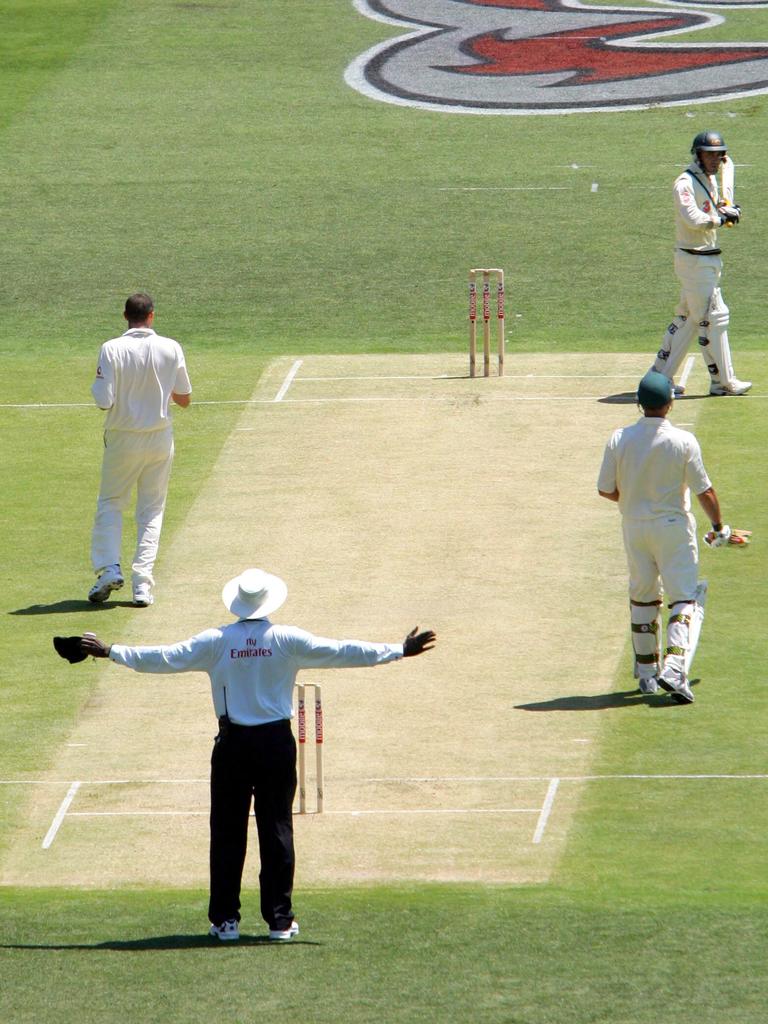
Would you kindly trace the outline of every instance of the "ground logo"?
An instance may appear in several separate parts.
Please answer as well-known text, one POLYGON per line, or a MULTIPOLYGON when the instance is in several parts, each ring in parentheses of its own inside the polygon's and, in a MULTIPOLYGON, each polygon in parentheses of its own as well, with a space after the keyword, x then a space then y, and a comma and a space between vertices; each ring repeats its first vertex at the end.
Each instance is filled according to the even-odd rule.
MULTIPOLYGON (((370 97, 390 103, 454 112, 490 114, 545 114, 636 109, 730 99, 768 91, 768 43, 744 42, 722 44, 689 42, 689 33, 723 23, 722 15, 691 10, 585 6, 575 0, 353 0, 356 9, 370 18, 408 29, 405 33, 373 47, 350 64, 344 76, 349 85, 370 97), (683 33, 688 34, 685 44, 671 38, 683 33)), ((759 6, 730 0, 727 5, 705 0, 701 6, 759 6)))

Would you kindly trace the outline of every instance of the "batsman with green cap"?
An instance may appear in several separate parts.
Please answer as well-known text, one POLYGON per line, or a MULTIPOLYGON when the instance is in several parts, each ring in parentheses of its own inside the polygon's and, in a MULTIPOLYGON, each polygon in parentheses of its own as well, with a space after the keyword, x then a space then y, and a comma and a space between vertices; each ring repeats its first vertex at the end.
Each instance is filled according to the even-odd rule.
POLYGON ((629 590, 632 636, 640 692, 653 695, 660 687, 669 692, 677 703, 693 703, 694 697, 687 679, 686 665, 691 646, 691 632, 702 590, 698 578, 698 551, 695 519, 691 511, 691 490, 713 525, 708 544, 715 547, 727 543, 731 529, 722 522, 718 498, 704 467, 699 443, 692 433, 676 427, 667 418, 674 399, 672 381, 664 374, 650 370, 638 384, 637 400, 644 416, 633 425, 615 430, 606 446, 597 484, 600 496, 617 503, 622 516, 622 530, 629 572, 629 590), (661 606, 665 598, 669 609, 664 656, 660 652, 661 630, 661 606))

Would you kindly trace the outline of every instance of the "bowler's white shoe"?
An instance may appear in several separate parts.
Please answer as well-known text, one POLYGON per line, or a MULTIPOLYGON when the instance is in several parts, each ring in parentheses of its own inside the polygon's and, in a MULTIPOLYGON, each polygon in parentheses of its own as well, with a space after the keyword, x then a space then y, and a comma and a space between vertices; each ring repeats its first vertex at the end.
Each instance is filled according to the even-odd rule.
POLYGON ((222 941, 234 941, 239 939, 239 922, 235 919, 227 919, 219 925, 211 924, 209 931, 209 935, 217 938, 222 941))
POLYGON ((653 694, 657 693, 659 688, 657 680, 655 676, 651 676, 649 677, 640 677, 638 680, 638 687, 641 693, 646 694, 653 694))
POLYGON ((710 395, 715 396, 736 396, 745 394, 752 386, 752 382, 746 381, 742 381, 734 378, 730 381, 725 383, 712 383, 710 387, 710 395))
POLYGON ((679 397, 685 394, 686 390, 685 386, 678 384, 673 384, 673 394, 675 398, 679 397))
POLYGON ((276 941, 288 941, 299 934, 299 927, 297 921, 294 920, 288 929, 282 930, 270 930, 268 936, 269 940, 276 941))
POLYGON ((109 597, 110 593, 123 587, 124 581, 119 564, 115 564, 105 568, 99 576, 96 582, 89 592, 88 596, 88 600, 93 603, 102 603, 109 597))
POLYGON ((135 586, 133 592, 133 604, 138 607, 147 607, 153 604, 154 598, 151 591, 151 587, 149 583, 142 583, 135 586))

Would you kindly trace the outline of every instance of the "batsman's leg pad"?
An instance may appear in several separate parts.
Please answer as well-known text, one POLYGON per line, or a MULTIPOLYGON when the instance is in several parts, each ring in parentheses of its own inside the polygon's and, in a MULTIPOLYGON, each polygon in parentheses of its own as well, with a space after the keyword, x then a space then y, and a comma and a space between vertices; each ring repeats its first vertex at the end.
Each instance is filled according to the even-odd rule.
POLYGON ((656 675, 660 667, 661 616, 660 614, 661 600, 645 603, 630 601, 632 643, 635 655, 636 675, 642 678, 646 678, 656 675))
POLYGON ((734 375, 727 329, 729 322, 729 310, 723 301, 718 289, 713 297, 705 337, 700 336, 699 341, 712 381, 716 383, 728 383, 733 379, 734 375))
POLYGON ((667 643, 665 651, 664 664, 673 664, 682 671, 684 666, 690 643, 690 629, 696 606, 696 601, 681 601, 671 606, 671 612, 667 626, 667 643))
POLYGON ((695 320, 678 313, 668 327, 652 368, 672 379, 676 375, 688 351, 697 326, 695 320))

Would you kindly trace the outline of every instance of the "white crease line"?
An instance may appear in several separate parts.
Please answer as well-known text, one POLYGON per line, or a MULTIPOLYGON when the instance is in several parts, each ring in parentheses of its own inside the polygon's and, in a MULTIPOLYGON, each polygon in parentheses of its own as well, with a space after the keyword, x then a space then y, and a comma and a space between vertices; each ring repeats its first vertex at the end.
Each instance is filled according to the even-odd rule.
POLYGON ((391 809, 322 811, 323 814, 342 816, 387 815, 443 814, 460 815, 507 814, 526 813, 538 813, 539 808, 454 808, 450 809, 444 808, 418 809, 391 809))
POLYGON ((88 811, 72 812, 69 817, 128 817, 137 816, 141 817, 146 816, 182 816, 186 817, 197 816, 208 816, 209 811, 191 810, 187 811, 181 810, 168 810, 164 811, 146 810, 135 810, 133 811, 88 811))
POLYGON ((545 799, 532 840, 533 844, 539 844, 543 836, 546 825, 551 812, 560 779, 553 777, 550 781, 545 799))
MULTIPOLYGON (((209 784, 210 778, 202 778, 198 779, 124 779, 102 780, 81 780, 77 785, 84 786, 123 785, 135 785, 139 786, 161 784, 209 784)), ((67 780, 0 780, 0 785, 42 785, 62 786, 67 784, 67 780)))
POLYGON ((274 400, 276 403, 282 401, 290 386, 295 376, 302 364, 303 360, 299 359, 294 362, 285 379, 274 400))
POLYGON ((688 356, 682 373, 679 380, 679 385, 685 388, 694 364, 694 356, 688 356))
MULTIPOLYGON (((491 402, 595 402, 610 397, 603 394, 574 396, 558 396, 549 394, 534 396, 489 394, 483 395, 476 392, 462 395, 420 396, 409 395, 397 396, 373 396, 341 398, 289 399, 281 404, 298 406, 333 404, 352 404, 433 403, 455 403, 463 398, 472 400, 481 399, 491 402)), ((237 428, 242 431, 262 428, 237 428)))
POLYGON ((92 403, 37 403, 17 404, 1 403, 0 408, 7 409, 37 409, 60 408, 96 408, 92 403))
MULTIPOLYGON (((379 809, 323 811, 323 815, 336 816, 412 815, 420 814, 429 815, 447 814, 452 815, 513 814, 521 813, 532 814, 540 814, 540 808, 417 808, 415 809, 379 809)), ((209 815, 209 811, 192 810, 188 811, 173 810, 165 811, 136 810, 128 811, 71 812, 69 818, 122 817, 168 816, 179 816, 188 817, 209 815)))
POLYGON ((51 846, 69 808, 81 784, 78 780, 71 783, 67 793, 58 810, 46 835, 42 843, 42 848, 47 849, 51 846))
MULTIPOLYGON (((612 780, 768 780, 768 773, 752 774, 721 774, 709 773, 687 774, 622 774, 559 776, 559 782, 578 782, 612 780)), ((426 783, 443 782, 515 782, 548 781, 552 779, 551 775, 546 776, 534 775, 532 776, 426 776, 404 777, 370 777, 360 781, 370 783, 407 783, 422 782, 426 783)))
MULTIPOLYGON (((648 774, 629 774, 559 776, 560 782, 576 782, 630 780, 691 780, 695 781, 720 780, 749 781, 768 780, 768 773, 730 774, 726 773, 648 774)), ((446 782, 461 783, 484 782, 530 782, 551 780, 551 775, 504 776, 425 776, 403 777, 372 777, 356 780, 358 784, 375 783, 439 783, 446 782)), ((184 779, 153 779, 79 780, 78 787, 96 786, 132 785, 137 786, 193 784, 209 785, 209 778, 184 779)), ((33 780, 25 779, 15 780, 0 780, 0 785, 37 786, 66 786, 69 780, 33 780)))
MULTIPOLYGON (((371 375, 321 376, 304 376, 296 383, 315 382, 340 382, 406 380, 468 380, 472 379, 461 375, 450 374, 434 375, 371 375)), ((505 374, 505 381, 554 380, 625 380, 635 382, 636 378, 636 373, 594 374, 505 374)))

